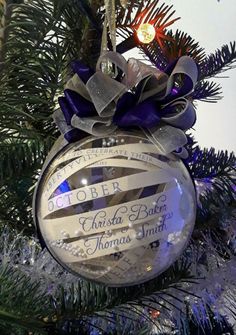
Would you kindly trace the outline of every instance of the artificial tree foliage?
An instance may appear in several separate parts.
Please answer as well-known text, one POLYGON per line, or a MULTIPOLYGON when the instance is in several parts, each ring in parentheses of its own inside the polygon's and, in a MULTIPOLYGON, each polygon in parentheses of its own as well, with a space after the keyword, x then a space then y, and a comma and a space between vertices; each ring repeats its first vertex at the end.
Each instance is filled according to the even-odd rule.
MULTIPOLYGON (((43 162, 59 133, 52 119, 52 113, 58 106, 58 96, 62 94, 64 85, 71 76, 70 63, 77 58, 90 67, 94 67, 100 52, 104 18, 104 4, 102 0, 0 0, 1 27, 0 52, 0 225, 1 232, 0 255, 0 334, 123 334, 215 334, 233 333, 232 323, 236 313, 233 280, 236 268, 235 255, 236 232, 235 215, 235 157, 233 153, 217 152, 213 149, 201 149, 190 135, 188 145, 189 157, 186 161, 198 192, 198 207, 197 220, 190 243, 178 261, 157 278, 143 284, 125 288, 110 288, 85 281, 65 272, 38 243, 31 211, 32 196, 43 162), (154 310, 160 311, 160 315, 155 318, 149 313, 154 310), (216 270, 219 275, 215 278, 216 270)), ((196 62, 199 69, 198 83, 191 97, 193 101, 217 102, 223 95, 220 86, 213 81, 218 73, 234 68, 236 57, 235 41, 207 55, 203 48, 185 32, 171 30, 171 24, 179 19, 172 7, 160 1, 128 0, 126 9, 116 0, 116 18, 117 33, 123 41, 116 47, 119 52, 125 52, 136 46, 147 59, 160 70, 165 71, 169 64, 182 55, 190 55, 196 62), (141 21, 153 23, 157 32, 156 39, 147 46, 137 41, 136 28, 141 21)), ((108 46, 112 45, 108 34, 108 46)))

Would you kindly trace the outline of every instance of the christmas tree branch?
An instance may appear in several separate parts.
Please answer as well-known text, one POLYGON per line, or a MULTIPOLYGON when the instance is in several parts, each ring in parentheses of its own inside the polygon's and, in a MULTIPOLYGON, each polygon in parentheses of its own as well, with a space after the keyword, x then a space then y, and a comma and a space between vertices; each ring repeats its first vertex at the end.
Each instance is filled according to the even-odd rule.
POLYGON ((98 21, 98 16, 96 15, 98 10, 102 4, 102 1, 100 0, 94 0, 90 1, 90 5, 86 0, 74 0, 75 3, 78 7, 83 15, 86 15, 91 25, 100 35, 101 37, 102 31, 101 26, 101 22, 98 21))
POLYGON ((24 275, 6 265, 6 266, 1 265, 0 272, 0 320, 4 323, 17 326, 33 331, 38 331, 42 332, 46 325, 45 321, 43 321, 42 309, 40 305, 44 304, 44 312, 46 316, 49 314, 44 294, 40 293, 40 289, 38 284, 34 284, 24 275))
POLYGON ((53 139, 45 139, 43 142, 43 139, 24 140, 20 140, 16 138, 11 139, 0 142, 0 185, 4 184, 13 178, 21 179, 21 177, 27 175, 27 171, 31 172, 40 168, 45 160, 47 154, 53 143, 53 139))
POLYGON ((205 56, 205 52, 203 48, 189 35, 177 29, 178 30, 174 33, 170 30, 167 35, 168 37, 169 38, 164 41, 163 51, 163 55, 164 54, 168 62, 168 64, 182 56, 187 55, 191 57, 195 60, 197 64, 201 63, 205 56))
POLYGON ((160 300, 164 300, 174 308, 170 300, 174 297, 169 295, 166 291, 166 296, 164 299, 165 291, 174 286, 176 290, 181 290, 181 285, 182 285, 193 277, 189 273, 190 267, 188 262, 181 260, 159 277, 143 285, 121 288, 109 288, 82 280, 78 282, 77 287, 70 290, 70 294, 63 289, 57 299, 57 314, 66 317, 73 314, 73 318, 90 317, 98 311, 105 313, 111 311, 114 307, 117 313, 125 307, 129 309, 131 314, 136 314, 136 310, 131 307, 137 304, 143 308, 151 303, 157 306, 163 307, 163 305, 158 303, 160 300), (83 297, 83 301, 82 299, 78 297, 83 297))
POLYGON ((52 145, 52 139, 37 139, 37 138, 30 140, 21 140, 15 137, 15 138, 10 139, 0 142, 0 165, 1 169, 0 178, 0 225, 8 224, 9 226, 17 228, 19 230, 25 229, 25 233, 34 234, 34 229, 32 219, 31 210, 32 194, 38 175, 40 169, 45 159, 49 149, 52 145))
MULTIPOLYGON (((16 302, 13 306, 3 303, 5 299, 1 300, 6 311, 10 311, 15 306, 17 310, 17 301, 21 300, 21 307, 22 315, 27 315, 27 309, 29 305, 28 299, 35 299, 41 291, 40 299, 44 299, 44 303, 36 305, 38 311, 36 315, 32 312, 32 319, 37 319, 40 315, 40 321, 46 318, 45 327, 51 322, 54 328, 59 327, 69 319, 78 320, 88 320, 99 313, 100 317, 105 320, 110 313, 115 313, 115 315, 122 315, 125 307, 130 311, 130 318, 134 319, 137 312, 136 308, 131 308, 136 304, 140 305, 140 308, 145 308, 149 305, 163 308, 168 314, 168 302, 172 309, 176 305, 171 302, 172 299, 180 299, 174 294, 168 291, 172 287, 176 289, 181 293, 181 287, 184 288, 185 283, 192 279, 189 262, 183 259, 177 262, 167 271, 158 278, 144 284, 136 286, 123 288, 110 288, 82 280, 77 279, 71 275, 67 274, 63 281, 60 265, 54 264, 52 258, 48 264, 51 273, 45 272, 46 266, 43 255, 40 256, 35 250, 36 244, 24 239, 20 233, 18 238, 9 237, 9 233, 4 232, 2 236, 5 242, 1 246, 2 269, 3 273, 7 273, 8 282, 2 280, 7 286, 13 288, 14 285, 18 285, 19 291, 16 297, 16 302), (26 286, 24 291, 20 289, 20 283, 24 284, 28 279, 30 275, 31 279, 26 286), (58 281, 53 293, 50 288, 54 281, 58 281), (4 270, 6 262, 14 267, 4 270), (60 273, 60 280, 55 278, 60 273), (18 248, 23 251, 19 255, 18 248), (30 294, 32 287, 34 294, 30 294), (21 278, 21 280, 16 280, 16 278, 21 278)), ((8 294, 11 302, 11 296, 15 292, 14 288, 7 291, 4 289, 1 294, 8 294)), ((145 313, 139 308, 139 313, 145 317, 145 313)))
POLYGON ((229 154, 227 151, 220 151, 216 152, 214 148, 201 150, 199 146, 193 147, 193 149, 187 162, 188 162, 190 169, 191 174, 195 179, 198 178, 202 179, 205 178, 214 178, 219 176, 223 173, 227 173, 230 175, 233 170, 234 172, 236 160, 235 156, 233 152, 229 154))
MULTIPOLYGON (((59 77, 63 71, 64 51, 59 40, 53 32, 53 24, 58 35, 61 31, 60 24, 55 26, 54 9, 50 3, 32 1, 29 5, 22 4, 12 5, 12 10, 11 21, 8 25, 8 38, 5 44, 7 51, 5 55, 5 67, 0 80, 2 88, 0 105, 1 109, 1 122, 0 126, 1 134, 8 138, 11 134, 11 130, 17 135, 27 138, 28 134, 35 135, 34 129, 38 133, 45 131, 47 133, 48 127, 52 128, 49 122, 49 116, 55 103, 54 98, 60 86, 60 82, 59 77), (27 21, 23 18, 28 17, 27 21), (45 5, 47 9, 45 12, 45 5)), ((50 131, 47 135, 52 136, 55 131, 50 131)))
POLYGON ((6 51, 6 40, 7 42, 9 32, 7 28, 10 22, 12 13, 12 6, 11 6, 14 2, 14 0, 7 0, 3 2, 2 7, 1 19, 0 26, 0 33, 1 31, 0 40, 0 75, 4 67, 6 51))
POLYGON ((203 81, 198 81, 191 96, 193 100, 199 100, 201 101, 214 103, 221 99, 222 98, 221 93, 222 95, 221 87, 220 85, 213 82, 206 81, 202 80, 203 81))
POLYGON ((190 150, 190 156, 188 160, 188 164, 190 169, 190 172, 195 181, 198 190, 200 203, 199 212, 200 217, 206 218, 210 212, 215 212, 221 204, 230 205, 235 199, 235 192, 234 187, 236 179, 235 174, 236 159, 234 153, 223 152, 223 151, 216 152, 213 148, 209 150, 205 149, 201 150, 198 146, 190 150))
POLYGON ((200 67, 200 79, 206 79, 217 75, 230 69, 235 68, 234 62, 235 64, 236 60, 236 42, 232 42, 228 45, 224 45, 221 49, 217 49, 215 53, 213 53, 208 56, 201 62, 200 67))
MULTIPOLYGON (((58 331, 68 325, 68 335, 72 329, 80 329, 82 323, 87 330, 88 325, 100 328, 103 323, 112 322, 112 314, 122 319, 122 315, 131 320, 137 319, 137 315, 145 319, 148 309, 161 309, 164 318, 171 318, 173 314, 180 313, 184 319, 184 298, 193 296, 194 301, 201 299, 202 291, 198 286, 203 284, 201 279, 197 278, 193 271, 194 265, 198 258, 197 255, 201 253, 198 246, 202 249, 202 254, 206 252, 205 246, 219 250, 218 241, 214 247, 210 241, 198 237, 194 245, 190 246, 183 257, 173 266, 158 278, 145 284, 124 288, 109 288, 78 279, 71 275, 67 274, 53 261, 49 255, 35 252, 36 243, 29 240, 24 240, 23 236, 19 235, 20 239, 11 238, 6 234, 2 236, 5 241, 1 246, 2 264, 10 263, 13 267, 11 271, 24 278, 31 278, 21 299, 21 310, 24 316, 28 314, 24 310, 28 305, 28 290, 32 287, 41 287, 40 291, 44 296, 44 304, 36 304, 39 310, 37 314, 32 313, 32 318, 45 323, 45 330, 49 332, 58 331), (45 312, 45 303, 47 307, 45 312)), ((16 281, 15 276, 7 275, 10 287, 12 279, 16 286, 21 281, 16 281)), ((214 250, 210 249, 209 257, 214 257, 214 250)), ((9 311, 9 306, 4 304, 4 310, 9 311)), ((206 264, 215 264, 209 259, 206 264)), ((7 294, 12 295, 14 291, 10 290, 7 294)), ((38 289, 34 289, 35 295, 38 289)))

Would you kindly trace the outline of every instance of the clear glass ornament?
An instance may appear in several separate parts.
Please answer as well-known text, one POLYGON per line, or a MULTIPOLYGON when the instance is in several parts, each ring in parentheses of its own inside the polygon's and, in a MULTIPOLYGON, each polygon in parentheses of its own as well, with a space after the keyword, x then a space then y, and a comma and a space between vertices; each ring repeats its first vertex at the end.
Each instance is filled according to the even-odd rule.
POLYGON ((97 138, 91 136, 72 144, 64 144, 58 141, 52 150, 45 164, 35 193, 34 208, 35 218, 39 233, 48 249, 58 262, 68 270, 84 278, 110 286, 128 286, 144 282, 157 276, 169 267, 180 256, 189 240, 195 223, 196 207, 196 199, 194 186, 187 170, 182 161, 172 154, 164 156, 155 145, 141 132, 127 132, 117 131, 112 137, 97 138))

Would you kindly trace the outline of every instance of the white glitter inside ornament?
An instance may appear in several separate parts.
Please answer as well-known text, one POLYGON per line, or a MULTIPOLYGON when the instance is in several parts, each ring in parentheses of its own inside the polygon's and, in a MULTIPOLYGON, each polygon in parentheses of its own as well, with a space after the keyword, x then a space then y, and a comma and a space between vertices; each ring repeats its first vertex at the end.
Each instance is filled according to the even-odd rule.
POLYGON ((127 133, 118 131, 111 137, 96 138, 91 136, 75 143, 62 146, 58 151, 58 144, 53 148, 45 165, 36 191, 34 208, 36 222, 41 235, 49 250, 56 260, 67 269, 82 277, 111 286, 126 286, 144 282, 157 276, 171 265, 180 256, 189 240, 195 221, 196 204, 194 187, 187 170, 181 160, 173 155, 163 156, 156 146, 140 132, 127 133), (103 145, 110 141, 110 147, 103 145))

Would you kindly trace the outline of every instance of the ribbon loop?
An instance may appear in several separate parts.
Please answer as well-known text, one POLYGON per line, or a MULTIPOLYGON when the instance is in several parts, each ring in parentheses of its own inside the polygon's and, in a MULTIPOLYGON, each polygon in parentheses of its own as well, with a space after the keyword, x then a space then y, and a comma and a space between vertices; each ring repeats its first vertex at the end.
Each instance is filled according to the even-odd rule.
POLYGON ((97 136, 105 136, 111 134, 115 131, 116 128, 117 127, 111 124, 111 120, 108 118, 101 119, 99 116, 91 118, 87 117, 85 118, 81 118, 76 115, 74 115, 71 120, 71 122, 72 126, 92 135, 97 136))
POLYGON ((173 88, 174 89, 176 90, 173 92, 176 97, 183 97, 191 93, 197 83, 198 73, 197 65, 196 64, 192 58, 188 56, 183 56, 178 59, 174 68, 171 73, 169 78, 167 84, 166 94, 165 97, 172 92, 173 88), (180 88, 175 87, 175 82, 176 78, 179 79, 178 86, 181 85, 180 88))
POLYGON ((86 85, 87 90, 96 109, 99 116, 102 117, 110 117, 115 114, 116 106, 115 99, 120 96, 126 91, 126 87, 122 84, 106 75, 100 71, 98 71, 89 79, 86 85))
POLYGON ((120 54, 116 52, 112 51, 108 51, 100 56, 98 59, 96 66, 96 71, 100 71, 102 70, 101 66, 103 62, 105 62, 109 61, 116 66, 126 75, 128 72, 128 65, 126 59, 120 54))
POLYGON ((177 150, 187 144, 187 139, 185 134, 179 129, 168 125, 164 125, 164 126, 152 128, 145 132, 147 136, 158 148, 163 154, 167 155, 177 150))
POLYGON ((149 65, 145 64, 140 61, 133 58, 132 58, 130 59, 129 59, 127 65, 128 63, 127 73, 125 78, 126 84, 129 88, 133 88, 134 87, 138 84, 144 79, 149 77, 153 75, 157 77, 162 73, 161 71, 156 68, 149 65))
POLYGON ((177 73, 177 75, 182 74, 190 78, 192 85, 193 86, 189 87, 188 93, 190 93, 196 84, 197 83, 198 75, 198 70, 196 64, 192 58, 188 56, 183 56, 179 58, 175 67, 171 75, 171 77, 175 76, 177 73))
POLYGON ((90 95, 89 94, 84 83, 81 79, 76 73, 70 80, 66 83, 65 88, 66 89, 73 91, 79 94, 86 99, 91 101, 90 95))
POLYGON ((175 127, 179 128, 183 130, 186 130, 192 127, 192 126, 195 122, 196 118, 196 113, 194 107, 190 101, 184 98, 175 101, 169 104, 165 107, 166 113, 169 116, 163 117, 162 116, 162 120, 171 125, 175 127))

